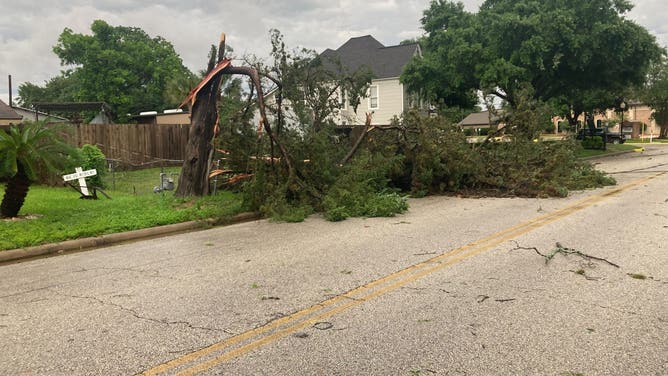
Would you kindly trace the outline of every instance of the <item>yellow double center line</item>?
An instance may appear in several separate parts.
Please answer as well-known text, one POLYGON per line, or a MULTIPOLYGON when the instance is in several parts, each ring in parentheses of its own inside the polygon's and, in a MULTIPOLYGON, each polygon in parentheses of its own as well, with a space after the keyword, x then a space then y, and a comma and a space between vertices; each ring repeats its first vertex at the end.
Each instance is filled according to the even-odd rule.
POLYGON ((610 197, 638 186, 667 173, 661 172, 619 187, 612 188, 565 207, 511 227, 481 239, 393 273, 347 292, 312 306, 270 322, 262 326, 234 336, 194 352, 182 356, 143 372, 141 375, 149 376, 167 372, 174 373, 176 368, 183 369, 174 374, 179 376, 192 375, 208 370, 217 365, 246 353, 356 306, 458 262, 471 257, 512 239, 589 207, 610 197))

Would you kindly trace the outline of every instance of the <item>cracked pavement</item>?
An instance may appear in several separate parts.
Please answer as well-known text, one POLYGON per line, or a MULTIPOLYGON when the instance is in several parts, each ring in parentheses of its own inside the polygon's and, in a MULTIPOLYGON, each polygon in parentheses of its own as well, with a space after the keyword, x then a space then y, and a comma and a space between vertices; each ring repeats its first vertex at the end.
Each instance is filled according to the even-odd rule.
MULTIPOLYGON (((198 374, 349 375, 493 375, 524 374, 563 375, 569 372, 591 375, 668 375, 668 256, 665 239, 668 232, 668 173, 596 202, 587 207, 504 240, 462 261, 438 256, 531 219, 554 212, 578 201, 604 193, 607 189, 577 192, 565 199, 523 199, 430 197, 412 201, 409 213, 395 218, 354 219, 332 224, 314 215, 301 225, 257 221, 25 262, 0 266, 0 375, 133 375, 279 320, 287 320, 306 309, 324 309, 330 300, 341 296, 340 311, 275 337, 265 336, 262 344, 204 370, 198 374), (423 276, 369 295, 340 295, 429 260, 423 276), (533 250, 515 249, 518 244, 549 254, 557 244, 616 263, 620 268, 576 255, 556 254, 547 262, 533 250)), ((615 174, 620 186, 668 169, 668 147, 646 147, 647 151, 597 160, 599 167, 615 174)))

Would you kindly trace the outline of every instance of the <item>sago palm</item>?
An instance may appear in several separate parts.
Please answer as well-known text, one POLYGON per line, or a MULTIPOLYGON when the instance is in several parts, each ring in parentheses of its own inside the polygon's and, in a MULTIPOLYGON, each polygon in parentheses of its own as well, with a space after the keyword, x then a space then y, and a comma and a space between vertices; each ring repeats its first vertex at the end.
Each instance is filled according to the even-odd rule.
POLYGON ((56 171, 65 164, 72 148, 63 142, 54 129, 46 127, 44 122, 32 122, 24 125, 10 127, 7 131, 0 130, 0 176, 7 177, 5 192, 0 207, 0 217, 16 217, 23 205, 31 184, 37 179, 39 170, 56 171))

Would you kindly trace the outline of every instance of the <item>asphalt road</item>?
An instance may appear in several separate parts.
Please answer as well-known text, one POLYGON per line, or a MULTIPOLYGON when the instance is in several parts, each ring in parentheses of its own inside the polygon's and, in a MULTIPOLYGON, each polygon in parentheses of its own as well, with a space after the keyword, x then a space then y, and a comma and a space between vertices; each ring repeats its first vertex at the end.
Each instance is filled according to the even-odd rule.
POLYGON ((595 160, 599 168, 613 173, 620 183, 614 187, 573 193, 566 199, 523 199, 431 197, 412 201, 409 213, 392 218, 354 219, 332 224, 315 215, 299 225, 258 221, 32 261, 0 267, 0 375, 229 375, 668 375, 668 146, 648 146, 646 151, 595 160))

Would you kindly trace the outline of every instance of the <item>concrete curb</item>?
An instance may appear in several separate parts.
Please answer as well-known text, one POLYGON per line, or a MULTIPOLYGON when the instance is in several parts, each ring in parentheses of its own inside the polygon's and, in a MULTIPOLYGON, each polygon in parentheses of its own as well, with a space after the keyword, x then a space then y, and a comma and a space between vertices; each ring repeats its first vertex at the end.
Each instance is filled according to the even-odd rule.
POLYGON ((598 155, 582 158, 582 160, 593 160, 598 159, 615 156, 634 152, 634 150, 623 150, 621 151, 613 152, 606 154, 598 155))
POLYGON ((53 254, 58 254, 66 252, 84 250, 126 242, 133 241, 203 229, 213 226, 228 225, 256 220, 262 218, 261 213, 252 212, 248 213, 241 213, 229 218, 200 220, 154 227, 131 231, 65 241, 64 242, 47 244, 31 247, 4 251, 0 251, 0 263, 20 260, 53 254))

